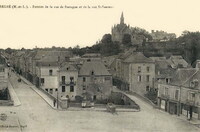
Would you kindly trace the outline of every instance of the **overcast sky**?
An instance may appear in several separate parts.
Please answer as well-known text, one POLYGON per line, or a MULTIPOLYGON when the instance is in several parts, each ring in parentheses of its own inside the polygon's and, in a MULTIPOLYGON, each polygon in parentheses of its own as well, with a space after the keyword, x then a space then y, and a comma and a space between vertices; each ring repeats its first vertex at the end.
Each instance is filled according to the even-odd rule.
POLYGON ((118 24, 120 19, 121 13, 123 10, 125 19, 125 23, 135 27, 140 27, 145 29, 150 32, 152 30, 162 30, 179 35, 185 30, 194 31, 199 31, 200 27, 200 0, 56 0, 53 4, 52 0, 32 0, 32 2, 20 0, 1 0, 0 5, 10 4, 19 5, 26 5, 30 6, 35 5, 46 5, 51 6, 64 5, 73 6, 71 5, 80 6, 99 6, 97 5, 113 6, 113 8, 107 9, 57 9, 4 9, 0 8, 0 48, 8 48, 6 47, 15 48, 34 48, 35 46, 40 47, 50 47, 54 46, 61 47, 73 47, 79 44, 81 47, 93 45, 96 41, 100 40, 104 34, 111 33, 111 28, 114 24, 118 24))

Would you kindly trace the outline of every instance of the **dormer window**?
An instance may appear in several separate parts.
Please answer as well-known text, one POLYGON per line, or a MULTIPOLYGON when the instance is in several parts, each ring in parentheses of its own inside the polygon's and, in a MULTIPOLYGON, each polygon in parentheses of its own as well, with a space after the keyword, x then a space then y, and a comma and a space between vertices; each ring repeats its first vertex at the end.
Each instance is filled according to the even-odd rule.
POLYGON ((195 79, 194 80, 190 82, 190 87, 193 88, 197 87, 198 85, 198 81, 199 80, 195 79))

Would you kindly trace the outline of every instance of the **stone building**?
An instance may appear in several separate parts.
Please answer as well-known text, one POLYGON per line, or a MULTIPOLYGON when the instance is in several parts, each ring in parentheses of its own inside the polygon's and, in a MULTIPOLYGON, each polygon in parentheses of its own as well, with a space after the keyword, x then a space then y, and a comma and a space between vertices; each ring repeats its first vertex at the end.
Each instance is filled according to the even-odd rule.
POLYGON ((99 100, 108 99, 109 95, 110 97, 112 86, 112 76, 108 71, 104 65, 103 62, 99 61, 86 61, 82 66, 80 69, 78 77, 78 86, 77 95, 81 96, 88 95, 93 100, 99 100))
POLYGON ((174 33, 169 33, 162 31, 155 30, 157 31, 151 30, 153 31, 149 34, 151 35, 153 40, 151 41, 168 41, 176 38, 176 34, 174 33))
POLYGON ((167 58, 166 60, 166 57, 150 57, 154 62, 155 60, 155 82, 154 87, 157 91, 158 85, 158 83, 166 83, 166 84, 170 83, 171 80, 174 74, 175 70, 176 69, 172 68, 167 58))
POLYGON ((69 99, 71 100, 75 100, 75 98, 77 91, 77 85, 78 81, 77 83, 78 77, 78 69, 75 65, 68 63, 70 62, 66 62, 62 64, 58 71, 58 79, 59 83, 58 94, 58 98, 64 98, 64 97, 69 99))
POLYGON ((151 59, 147 57, 144 56, 143 53, 139 52, 135 52, 134 49, 128 51, 123 54, 119 55, 113 62, 110 66, 110 68, 113 72, 113 76, 116 80, 120 80, 122 82, 122 86, 117 86, 122 90, 130 91, 135 92, 141 95, 143 95, 147 93, 151 88, 154 88, 155 76, 155 62, 151 59))
POLYGON ((8 69, 4 64, 0 64, 0 90, 4 89, 8 87, 8 69))
POLYGON ((169 84, 164 84, 162 83, 158 84, 158 106, 162 109, 172 114, 176 114, 178 115, 182 114, 186 116, 188 119, 197 118, 195 119, 200 119, 200 95, 199 90, 200 92, 200 86, 199 82, 200 78, 200 70, 199 72, 200 65, 200 61, 197 61, 197 63, 196 68, 181 68, 177 70, 174 76, 169 84))
POLYGON ((155 72, 155 65, 154 61, 149 58, 145 57, 141 52, 135 52, 128 57, 122 62, 122 79, 129 84, 129 90, 137 93, 141 95, 143 95, 147 93, 152 88, 154 88, 155 72))
POLYGON ((58 72, 60 65, 56 56, 54 56, 48 57, 50 56, 42 58, 40 61, 39 60, 36 64, 36 76, 37 74, 36 83, 37 81, 36 86, 37 86, 43 89, 43 90, 47 92, 54 97, 57 97, 59 84, 58 77, 58 72))

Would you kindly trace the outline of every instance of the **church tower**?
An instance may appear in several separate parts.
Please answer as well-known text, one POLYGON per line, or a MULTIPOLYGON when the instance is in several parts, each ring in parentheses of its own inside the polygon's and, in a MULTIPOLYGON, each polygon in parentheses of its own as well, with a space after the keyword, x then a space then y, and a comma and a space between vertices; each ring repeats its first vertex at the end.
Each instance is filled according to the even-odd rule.
POLYGON ((129 26, 124 23, 124 15, 122 11, 120 19, 120 23, 116 25, 114 25, 114 28, 113 26, 111 31, 112 33, 112 41, 115 42, 116 41, 122 43, 122 41, 124 37, 125 34, 130 34, 131 36, 131 30, 129 26))
POLYGON ((123 12, 122 12, 120 20, 120 24, 124 24, 124 17, 123 12))

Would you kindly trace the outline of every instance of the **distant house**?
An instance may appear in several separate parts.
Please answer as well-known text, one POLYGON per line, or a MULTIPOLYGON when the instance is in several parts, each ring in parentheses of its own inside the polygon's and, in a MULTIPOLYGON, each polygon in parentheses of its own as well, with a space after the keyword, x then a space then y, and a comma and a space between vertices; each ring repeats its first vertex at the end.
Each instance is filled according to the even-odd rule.
POLYGON ((75 96, 77 95, 77 85, 78 81, 77 83, 78 77, 78 69, 75 65, 68 63, 70 62, 66 62, 62 64, 58 71, 58 79, 59 83, 58 92, 58 98, 67 98, 71 100, 75 100, 75 96))
POLYGON ((4 64, 0 64, 0 90, 3 89, 7 88, 8 86, 8 69, 4 64))
POLYGON ((97 53, 87 53, 83 55, 82 54, 81 60, 85 61, 89 60, 94 61, 92 60, 99 61, 101 60, 101 54, 97 53))
POLYGON ((123 54, 121 54, 114 60, 110 66, 111 71, 112 70, 111 74, 112 73, 114 78, 121 81, 122 82, 121 86, 117 86, 123 90, 127 90, 135 92, 142 95, 146 94, 150 89, 154 87, 155 71, 155 62, 151 59, 147 57, 144 56, 143 53, 139 52, 135 52, 135 50, 133 49, 128 51, 123 54))
POLYGON ((121 79, 122 77, 123 71, 122 66, 123 68, 122 63, 123 61, 135 51, 135 49, 130 49, 127 51, 124 52, 126 53, 120 53, 119 55, 115 56, 115 58, 109 66, 111 71, 112 71, 112 74, 113 76, 121 79))
POLYGON ((167 57, 150 57, 153 61, 154 59, 155 65, 155 81, 154 88, 157 89, 158 87, 158 83, 166 83, 166 84, 170 83, 171 80, 173 75, 174 75, 175 69, 171 67, 171 66, 167 59, 165 58, 167 57))
POLYGON ((179 68, 175 73, 175 74, 170 83, 166 84, 162 83, 158 84, 158 106, 162 109, 172 114, 176 114, 178 115, 182 114, 186 116, 190 119, 194 118, 199 119, 200 119, 200 95, 199 90, 200 92, 200 86, 199 82, 200 78, 200 69, 199 71, 200 65, 200 61, 198 61, 196 67, 197 68, 179 68))
POLYGON ((58 72, 60 65, 57 56, 47 56, 43 58, 42 59, 37 61, 36 64, 36 86, 40 87, 41 88, 50 94, 55 97, 57 97, 58 88, 59 84, 58 77, 58 72))
POLYGON ((78 86, 77 95, 81 96, 88 95, 89 95, 92 100, 97 100, 108 99, 109 95, 110 97, 112 86, 112 76, 108 71, 102 62, 98 61, 86 61, 82 66, 80 69, 78 77, 78 86))
POLYGON ((11 59, 13 67, 19 74, 22 74, 22 72, 25 66, 24 55, 25 55, 25 51, 17 51, 15 52, 14 52, 11 59))
POLYGON ((168 41, 172 39, 175 39, 176 38, 176 34, 174 33, 169 33, 162 31, 155 30, 157 31, 151 30, 153 31, 149 34, 152 36, 154 42, 155 41, 168 41))
POLYGON ((129 84, 129 90, 137 93, 141 95, 143 95, 147 93, 152 88, 154 88, 155 70, 155 64, 153 60, 144 56, 141 52, 135 52, 122 61, 122 79, 129 84))
POLYGON ((184 60, 182 56, 176 56, 172 55, 168 60, 168 62, 172 68, 183 68, 190 67, 190 65, 184 60))

